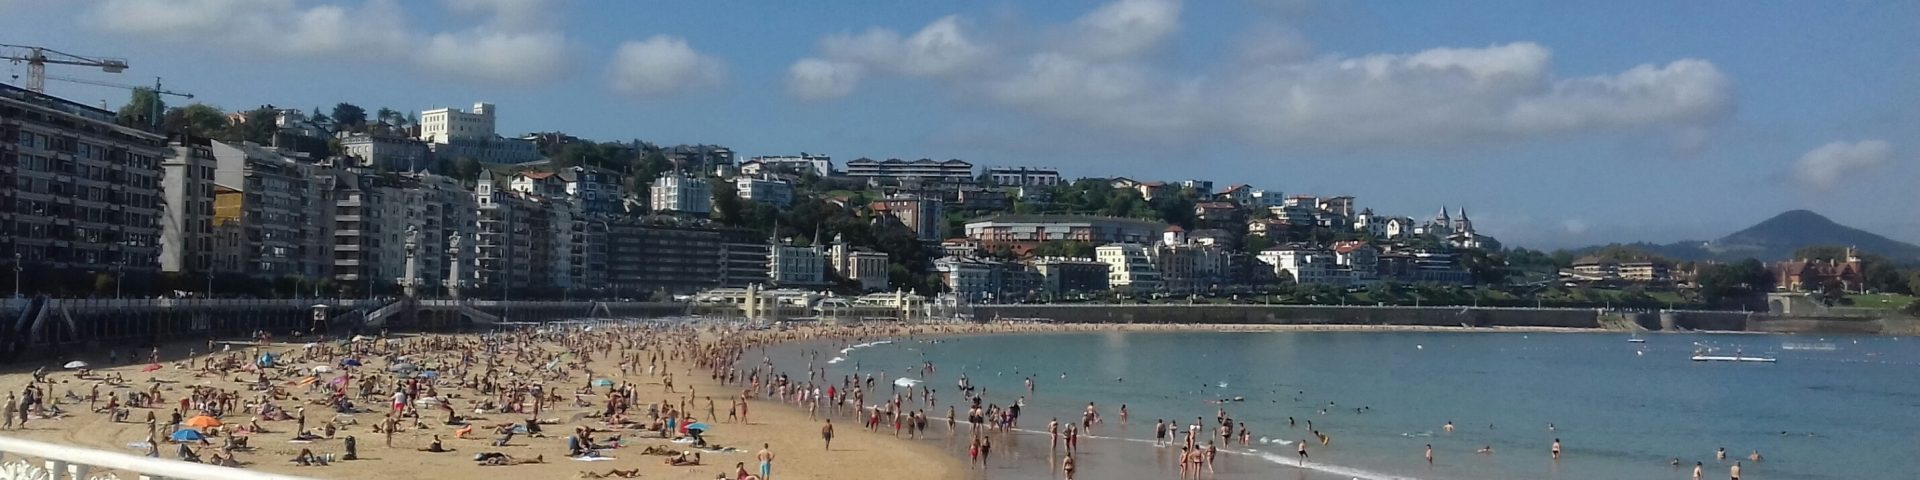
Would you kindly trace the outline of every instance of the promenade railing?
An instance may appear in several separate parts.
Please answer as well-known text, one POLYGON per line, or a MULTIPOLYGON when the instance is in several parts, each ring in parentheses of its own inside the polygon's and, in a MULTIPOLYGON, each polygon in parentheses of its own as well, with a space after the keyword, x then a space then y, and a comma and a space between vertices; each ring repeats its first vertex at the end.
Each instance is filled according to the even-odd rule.
POLYGON ((168 479, 191 480, 308 480, 307 478, 150 457, 0 436, 0 480, 149 480, 168 479))

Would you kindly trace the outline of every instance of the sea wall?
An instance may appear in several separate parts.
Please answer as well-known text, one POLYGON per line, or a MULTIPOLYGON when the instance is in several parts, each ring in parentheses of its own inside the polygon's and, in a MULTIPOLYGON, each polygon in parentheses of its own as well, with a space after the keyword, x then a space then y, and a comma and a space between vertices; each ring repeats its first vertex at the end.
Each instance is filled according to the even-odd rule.
POLYGON ((1751 318, 1758 314, 1730 311, 1666 310, 1659 313, 1659 330, 1668 331, 1693 330, 1720 331, 1744 331, 1749 329, 1751 318))
POLYGON ((1333 306, 1287 305, 980 305, 973 308, 975 318, 985 320, 996 318, 1041 318, 1068 323, 1185 323, 1314 325, 1319 324, 1354 325, 1469 326, 1480 327, 1515 326, 1582 328, 1600 328, 1600 311, 1588 309, 1536 309, 1514 308, 1333 306))

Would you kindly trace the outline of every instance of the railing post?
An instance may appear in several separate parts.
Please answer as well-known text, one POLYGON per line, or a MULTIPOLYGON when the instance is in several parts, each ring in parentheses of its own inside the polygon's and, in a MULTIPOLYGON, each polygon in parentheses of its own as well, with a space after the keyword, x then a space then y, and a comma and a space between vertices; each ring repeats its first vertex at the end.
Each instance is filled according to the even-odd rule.
MULTIPOLYGON (((91 465, 75 463, 70 465, 64 470, 69 476, 69 480, 89 480, 88 476, 91 465)), ((57 480, 62 470, 57 469, 53 470, 55 479, 57 480)), ((47 463, 52 464, 53 460, 47 463)))

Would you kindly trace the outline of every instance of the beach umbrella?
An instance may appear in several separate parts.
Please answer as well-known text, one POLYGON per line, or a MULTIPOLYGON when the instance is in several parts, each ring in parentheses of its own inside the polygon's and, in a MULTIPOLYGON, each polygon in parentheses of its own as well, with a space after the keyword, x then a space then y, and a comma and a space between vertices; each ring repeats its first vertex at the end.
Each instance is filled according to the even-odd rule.
POLYGON ((222 424, 219 420, 213 417, 205 415, 200 415, 188 419, 183 422, 185 425, 197 428, 208 428, 221 426, 222 424))
POLYGON ((341 361, 341 365, 349 367, 358 367, 362 365, 361 361, 353 358, 349 358, 341 361))
POLYGON ((70 369, 85 368, 89 366, 88 362, 80 361, 72 361, 65 364, 64 367, 70 369))
POLYGON ((892 383, 898 387, 912 388, 921 383, 921 381, 909 378, 898 378, 892 383))
POLYGON ((150 364, 146 366, 141 369, 142 372, 152 372, 163 368, 160 364, 154 363, 156 364, 150 364))
POLYGON ((593 386, 608 387, 612 386, 614 382, 613 383, 610 379, 602 378, 593 381, 593 386))
POLYGON ((706 424, 702 422, 698 422, 687 425, 686 428, 688 430, 698 430, 704 433, 705 432, 710 430, 710 427, 706 424))
POLYGON ((175 442, 187 442, 202 441, 206 438, 197 431, 189 429, 181 429, 174 432, 168 437, 175 442))

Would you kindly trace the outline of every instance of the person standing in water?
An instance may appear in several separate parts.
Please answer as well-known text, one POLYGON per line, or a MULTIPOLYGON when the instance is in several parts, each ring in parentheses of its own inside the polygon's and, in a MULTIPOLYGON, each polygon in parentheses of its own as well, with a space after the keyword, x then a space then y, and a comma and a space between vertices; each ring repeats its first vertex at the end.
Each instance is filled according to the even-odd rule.
POLYGON ((1703 463, 1697 461, 1693 469, 1691 478, 1694 480, 1702 480, 1704 473, 1703 467, 1703 463))
POLYGON ((1426 444, 1425 449, 1424 457, 1427 463, 1432 464, 1434 460, 1434 456, 1433 451, 1431 444, 1426 444))
POLYGON ((1560 439, 1556 438, 1552 443, 1551 452, 1553 460, 1559 460, 1562 448, 1560 439))
POLYGON ((1737 461, 1729 469, 1730 480, 1740 480, 1742 467, 1741 463, 1737 461))
POLYGON ((1304 464, 1304 461, 1309 458, 1307 446, 1307 441, 1303 439, 1297 443, 1297 453, 1299 461, 1299 464, 1304 464))
POLYGON ((1062 471, 1066 480, 1073 480, 1076 468, 1075 463, 1075 459, 1070 451, 1063 459, 1061 465, 1062 471))

